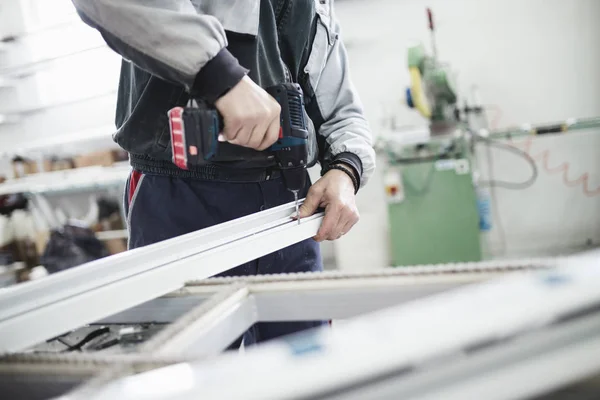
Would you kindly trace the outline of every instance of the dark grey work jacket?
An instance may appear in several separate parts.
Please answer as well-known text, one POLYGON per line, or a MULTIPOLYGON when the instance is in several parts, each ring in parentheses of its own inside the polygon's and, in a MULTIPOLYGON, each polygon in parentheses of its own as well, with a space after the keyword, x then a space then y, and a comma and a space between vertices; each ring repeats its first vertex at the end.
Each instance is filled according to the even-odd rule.
MULTIPOLYGON (((117 143, 129 152, 132 166, 142 172, 204 178, 203 170, 185 172, 172 165, 167 111, 177 105, 185 105, 191 96, 213 102, 247 74, 263 88, 285 81, 299 82, 304 92, 307 113, 311 120, 310 163, 327 164, 334 160, 341 160, 353 165, 361 176, 361 185, 365 184, 374 169, 375 161, 370 129, 363 115, 362 107, 350 79, 346 52, 340 37, 340 28, 334 15, 331 0, 72 0, 82 19, 101 33, 109 46, 123 57, 116 115, 117 131, 114 136, 117 143)), ((246 168, 270 167, 273 162, 249 149, 240 149, 239 160, 227 161, 227 166, 246 168)))

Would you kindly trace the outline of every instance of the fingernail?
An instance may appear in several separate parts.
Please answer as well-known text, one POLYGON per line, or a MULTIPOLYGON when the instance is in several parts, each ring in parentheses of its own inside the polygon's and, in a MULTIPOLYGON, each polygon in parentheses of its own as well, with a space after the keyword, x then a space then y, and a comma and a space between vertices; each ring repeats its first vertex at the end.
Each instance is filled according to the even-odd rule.
POLYGON ((226 142, 227 140, 223 134, 219 134, 218 137, 218 141, 221 142, 226 142))

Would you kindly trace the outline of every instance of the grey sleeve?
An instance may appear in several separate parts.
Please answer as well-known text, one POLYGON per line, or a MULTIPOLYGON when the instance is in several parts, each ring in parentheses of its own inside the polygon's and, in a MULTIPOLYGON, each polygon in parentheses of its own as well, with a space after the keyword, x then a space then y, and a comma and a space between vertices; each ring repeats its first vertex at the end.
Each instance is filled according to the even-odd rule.
POLYGON ((196 92, 213 100, 240 80, 247 72, 226 49, 227 43, 225 32, 221 24, 215 17, 198 13, 190 0, 72 0, 82 20, 100 32, 109 46, 124 58, 150 73, 163 79, 183 86, 192 93, 196 92))
POLYGON ((330 49, 315 92, 317 104, 324 120, 318 132, 325 140, 327 144, 327 153, 325 159, 335 161, 339 160, 344 161, 351 165, 358 171, 360 178, 360 187, 364 186, 372 175, 375 168, 375 154, 372 144, 372 136, 370 128, 364 116, 362 105, 351 80, 346 49, 341 39, 339 22, 332 16, 332 36, 337 38, 330 49), (358 160, 358 166, 354 160, 358 160))

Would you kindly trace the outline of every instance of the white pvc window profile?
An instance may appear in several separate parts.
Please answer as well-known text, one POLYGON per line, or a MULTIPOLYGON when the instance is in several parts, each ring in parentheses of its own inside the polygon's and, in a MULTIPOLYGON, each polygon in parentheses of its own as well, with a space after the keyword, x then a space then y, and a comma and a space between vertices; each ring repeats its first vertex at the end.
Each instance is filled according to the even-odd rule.
POLYGON ((209 277, 314 236, 321 224, 323 213, 304 219, 300 225, 290 217, 296 208, 293 202, 285 205, 152 245, 92 262, 79 267, 52 275, 42 280, 29 282, 0 294, 0 352, 12 352, 17 351, 59 334, 111 315, 178 289, 187 281, 209 277))

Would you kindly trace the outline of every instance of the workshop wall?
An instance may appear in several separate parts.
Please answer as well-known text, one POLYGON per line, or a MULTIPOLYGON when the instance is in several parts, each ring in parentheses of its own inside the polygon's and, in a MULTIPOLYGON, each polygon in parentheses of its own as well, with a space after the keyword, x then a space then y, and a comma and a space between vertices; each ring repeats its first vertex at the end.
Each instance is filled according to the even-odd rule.
POLYGON ((16 150, 37 147, 40 151, 67 152, 83 151, 87 148, 97 149, 99 142, 104 146, 113 146, 110 136, 114 129, 114 108, 120 58, 106 47, 99 34, 81 23, 70 0, 47 1, 43 0, 0 0, 0 39, 13 36, 16 40, 3 44, 0 50, 0 75, 4 78, 0 88, 0 114, 4 115, 5 123, 0 123, 0 152, 6 157, 16 150))
MULTIPOLYGON (((524 123, 547 123, 573 117, 600 116, 600 48, 597 44, 600 32, 597 18, 600 14, 600 2, 593 0, 452 0, 380 0, 360 1, 349 0, 336 2, 336 12, 342 24, 343 34, 351 60, 352 76, 362 98, 368 118, 376 135, 389 133, 390 119, 394 118, 398 126, 424 126, 427 122, 403 104, 404 91, 409 81, 406 59, 406 49, 411 40, 421 41, 430 49, 430 37, 426 23, 425 8, 432 7, 437 24, 437 45, 440 58, 457 70, 460 93, 467 93, 477 84, 483 103, 488 106, 492 129, 524 123)), ((540 177, 533 187, 524 191, 497 190, 497 203, 499 216, 490 235, 492 254, 500 257, 567 252, 582 248, 589 241, 598 244, 600 240, 600 196, 586 197, 580 185, 571 188, 564 185, 560 174, 550 175, 541 167, 540 177)), ((345 269, 360 269, 388 265, 389 253, 386 207, 381 178, 384 160, 380 160, 378 172, 372 181, 359 195, 361 222, 353 231, 335 245, 338 267, 345 269)), ((537 139, 532 150, 550 152, 549 165, 554 166, 567 162, 571 164, 569 175, 573 181, 586 172, 590 173, 589 186, 593 188, 600 186, 599 161, 600 135, 596 132, 537 139)), ((528 175, 527 164, 510 155, 494 152, 494 166, 499 178, 517 181, 528 175)))

